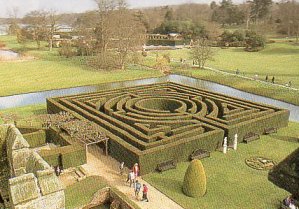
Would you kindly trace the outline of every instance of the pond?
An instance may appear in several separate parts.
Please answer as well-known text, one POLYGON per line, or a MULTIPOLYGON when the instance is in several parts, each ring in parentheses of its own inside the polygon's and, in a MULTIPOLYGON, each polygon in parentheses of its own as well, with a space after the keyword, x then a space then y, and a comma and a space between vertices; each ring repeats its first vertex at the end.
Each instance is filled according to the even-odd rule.
POLYGON ((168 75, 170 76, 129 81, 118 82, 96 85, 71 88, 54 90, 31 93, 8 96, 4 97, 0 97, 0 110, 2 109, 18 107, 35 104, 46 103, 46 98, 73 94, 86 93, 109 89, 127 87, 138 85, 152 84, 154 83, 170 81, 195 87, 201 88, 212 91, 252 101, 266 104, 290 110, 291 114, 290 116, 290 120, 299 122, 299 106, 269 98, 249 93, 242 91, 226 86, 212 82, 179 75, 168 75))
POLYGON ((10 50, 1 50, 0 48, 0 60, 11 60, 18 59, 19 55, 19 54, 10 50))

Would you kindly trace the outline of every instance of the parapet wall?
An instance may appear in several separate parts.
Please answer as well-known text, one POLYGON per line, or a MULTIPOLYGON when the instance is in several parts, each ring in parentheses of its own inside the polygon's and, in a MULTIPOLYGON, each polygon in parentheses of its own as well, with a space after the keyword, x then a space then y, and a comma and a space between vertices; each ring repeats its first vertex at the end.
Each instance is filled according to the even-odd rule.
POLYGON ((39 154, 30 149, 29 144, 20 132, 14 125, 10 125, 7 129, 5 138, 6 144, 7 155, 10 171, 11 178, 8 181, 9 196, 11 208, 18 209, 23 209, 27 208, 34 209, 47 208, 60 209, 65 208, 65 198, 63 186, 55 174, 54 170, 49 165, 39 154))

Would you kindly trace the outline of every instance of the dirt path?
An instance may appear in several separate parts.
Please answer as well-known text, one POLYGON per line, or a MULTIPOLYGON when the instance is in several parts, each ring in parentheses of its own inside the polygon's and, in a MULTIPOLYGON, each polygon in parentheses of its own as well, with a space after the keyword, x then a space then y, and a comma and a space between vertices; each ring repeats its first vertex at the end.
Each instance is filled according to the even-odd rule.
MULTIPOLYGON (((133 187, 129 187, 129 185, 126 181, 126 175, 128 171, 127 168, 122 176, 119 174, 118 169, 119 163, 114 159, 112 157, 103 155, 101 151, 97 147, 93 146, 88 148, 88 153, 87 155, 88 163, 82 166, 86 170, 89 175, 97 175, 102 177, 106 179, 110 185, 116 188, 128 197, 143 209, 181 209, 183 208, 162 193, 143 180, 139 176, 138 181, 142 184, 144 183, 148 185, 149 191, 148 196, 149 202, 144 202, 136 199, 134 195, 134 191, 133 187)), ((139 194, 139 199, 141 199, 142 194, 139 194)))

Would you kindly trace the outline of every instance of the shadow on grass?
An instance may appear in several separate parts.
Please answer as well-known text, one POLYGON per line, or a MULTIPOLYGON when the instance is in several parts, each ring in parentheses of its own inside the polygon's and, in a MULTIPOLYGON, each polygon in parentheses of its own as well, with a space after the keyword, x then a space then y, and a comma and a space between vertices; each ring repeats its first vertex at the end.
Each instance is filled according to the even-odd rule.
POLYGON ((299 143, 299 138, 290 136, 275 135, 270 136, 275 139, 276 139, 289 142, 296 143, 296 142, 299 143))

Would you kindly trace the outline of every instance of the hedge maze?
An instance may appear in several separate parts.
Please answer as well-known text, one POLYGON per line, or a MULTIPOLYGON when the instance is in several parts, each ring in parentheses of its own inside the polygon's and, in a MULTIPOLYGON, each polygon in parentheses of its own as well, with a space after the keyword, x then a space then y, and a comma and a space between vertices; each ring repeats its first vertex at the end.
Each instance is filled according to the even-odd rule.
POLYGON ((109 154, 118 160, 123 161, 130 167, 137 161, 140 165, 142 175, 156 169, 157 164, 170 160, 181 161, 188 160, 191 153, 198 149, 204 149, 212 151, 222 146, 224 136, 228 137, 230 145, 236 132, 240 141, 252 134, 264 134, 265 130, 287 126, 289 115, 289 111, 220 94, 171 82, 162 83, 89 93, 48 99, 47 103, 48 113, 57 113, 61 111, 67 111, 79 119, 85 118, 98 124, 100 128, 109 138, 109 154))

